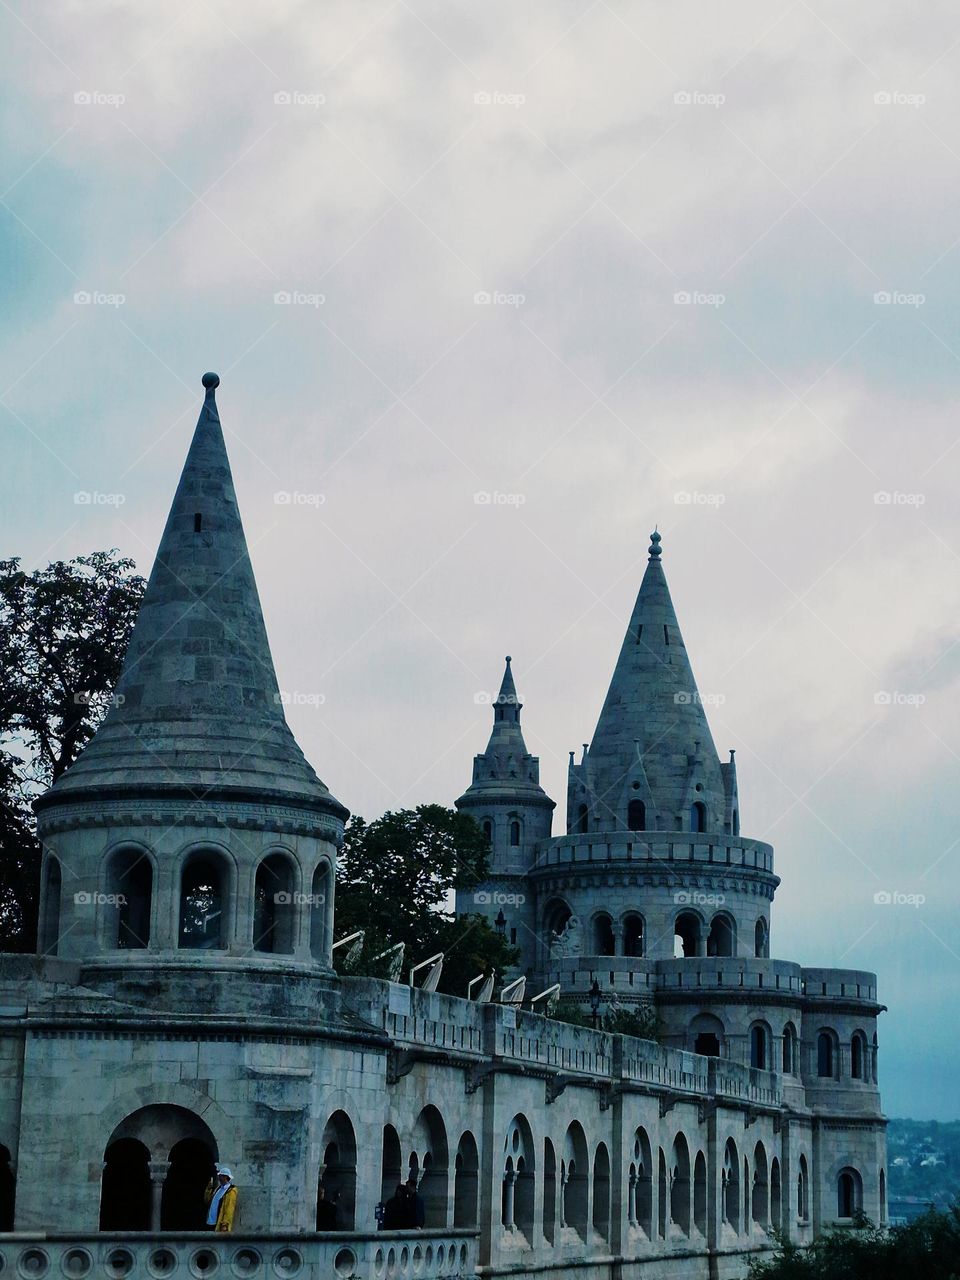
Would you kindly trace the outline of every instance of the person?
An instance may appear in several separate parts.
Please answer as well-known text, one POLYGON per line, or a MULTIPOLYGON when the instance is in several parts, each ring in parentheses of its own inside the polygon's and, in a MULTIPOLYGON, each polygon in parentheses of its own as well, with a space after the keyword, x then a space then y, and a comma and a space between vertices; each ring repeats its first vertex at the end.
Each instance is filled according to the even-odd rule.
POLYGON ((318 1190, 316 1221, 316 1231, 338 1231, 338 1214, 335 1201, 327 1197, 325 1187, 321 1184, 318 1190))
POLYGON ((394 1194, 385 1202, 384 1207, 382 1226, 382 1230, 397 1230, 406 1229, 408 1225, 408 1188, 400 1182, 396 1188, 394 1194))
POLYGON ((408 1228, 422 1229, 425 1224, 425 1203, 417 1188, 417 1184, 415 1179, 412 1175, 408 1183, 408 1228))
POLYGON ((236 1186, 233 1182, 231 1169, 217 1164, 215 1177, 210 1180, 204 1194, 204 1203, 207 1211, 205 1223, 206 1229, 221 1232, 232 1232, 237 1213, 238 1193, 236 1186))

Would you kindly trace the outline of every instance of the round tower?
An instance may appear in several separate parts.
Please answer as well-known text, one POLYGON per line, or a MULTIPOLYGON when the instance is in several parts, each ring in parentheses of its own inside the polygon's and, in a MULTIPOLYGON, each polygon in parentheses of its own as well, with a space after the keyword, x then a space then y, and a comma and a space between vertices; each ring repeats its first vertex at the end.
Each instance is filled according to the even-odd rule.
MULTIPOLYGON (((287 725, 235 494, 215 397, 218 375, 206 374, 204 404, 167 521, 110 711, 77 761, 35 805, 43 848, 39 951, 79 962, 91 979, 108 971, 118 983, 142 983, 162 969, 179 972, 329 973, 336 851, 347 813, 308 764, 287 725)), ((195 1005, 203 988, 188 979, 187 988, 195 1005)))

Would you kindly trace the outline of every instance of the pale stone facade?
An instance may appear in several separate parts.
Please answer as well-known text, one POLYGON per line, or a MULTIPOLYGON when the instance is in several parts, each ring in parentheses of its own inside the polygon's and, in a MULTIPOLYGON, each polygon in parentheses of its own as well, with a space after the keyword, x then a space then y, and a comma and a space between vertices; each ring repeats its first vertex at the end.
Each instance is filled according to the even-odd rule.
POLYGON ((206 375, 207 394, 112 711, 76 765, 37 803, 44 852, 40 956, 0 962, 0 1139, 16 1172, 16 1194, 3 1207, 0 1261, 24 1275, 414 1277, 554 1274, 574 1280, 643 1276, 664 1280, 742 1276, 749 1255, 768 1249, 774 1225, 798 1241, 859 1211, 884 1219, 885 1142, 876 1078, 877 991, 873 974, 805 968, 768 958, 770 907, 776 885, 770 846, 740 836, 735 768, 718 762, 663 578, 658 538, 592 748, 571 770, 567 836, 551 838, 552 809, 523 741, 509 659, 490 743, 459 806, 490 827, 492 880, 458 904, 516 931, 529 996, 557 981, 572 1000, 657 1006, 663 1044, 576 1027, 507 1005, 469 1001, 369 979, 337 979, 332 968, 334 862, 346 812, 304 760, 284 720, 214 400, 215 376, 206 375), (191 1235, 213 1159, 230 1165, 240 1190, 241 1220, 234 1237, 191 1235), (377 1207, 412 1176, 424 1204, 421 1230, 377 1230, 377 1207), (337 1200, 339 1232, 316 1234, 318 1184, 337 1200))

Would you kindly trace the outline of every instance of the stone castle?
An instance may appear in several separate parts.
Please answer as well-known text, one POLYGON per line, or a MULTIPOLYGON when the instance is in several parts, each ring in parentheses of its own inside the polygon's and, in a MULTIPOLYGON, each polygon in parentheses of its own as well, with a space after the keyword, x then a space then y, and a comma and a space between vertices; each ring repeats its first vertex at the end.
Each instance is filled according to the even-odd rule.
POLYGON ((215 402, 216 375, 205 375, 206 396, 110 711, 82 755, 36 804, 43 854, 39 954, 0 961, 0 1265, 23 1277, 386 1277, 555 1276, 570 1280, 731 1280, 772 1246, 772 1228, 802 1245, 830 1224, 886 1219, 884 1122, 877 1084, 877 979, 864 971, 807 968, 770 958, 773 848, 741 834, 735 762, 718 759, 665 580, 658 533, 593 739, 569 770, 566 835, 552 836, 553 807, 524 743, 510 659, 493 709, 494 729, 458 807, 474 817, 491 842, 490 882, 458 895, 458 910, 482 913, 521 950, 521 963, 509 986, 465 1000, 402 983, 336 976, 332 966, 336 853, 347 813, 306 761, 286 723, 215 402), (552 988, 589 1011, 655 1009, 661 1042, 581 1027, 531 1011, 530 997, 552 988), (201 1234, 197 1204, 215 1159, 230 1165, 240 1190, 241 1220, 234 1235, 201 1234), (377 1231, 376 1206, 411 1176, 418 1183, 427 1221, 419 1231, 377 1231), (339 1232, 316 1232, 318 1188, 338 1203, 339 1232))

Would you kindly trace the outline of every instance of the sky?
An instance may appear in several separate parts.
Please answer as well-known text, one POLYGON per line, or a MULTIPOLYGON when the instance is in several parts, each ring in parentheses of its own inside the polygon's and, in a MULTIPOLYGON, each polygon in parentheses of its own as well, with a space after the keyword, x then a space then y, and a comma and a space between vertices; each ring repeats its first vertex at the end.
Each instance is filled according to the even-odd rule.
POLYGON ((772 955, 879 973, 882 1096, 889 1115, 958 1118, 954 1083, 960 980, 957 895, 960 614, 958 278, 960 274, 960 18, 950 4, 835 6, 787 1, 659 4, 590 0, 469 5, 442 0, 240 0, 161 5, 39 0, 0 8, 8 66, 2 85, 0 392, 2 548, 29 566, 115 546, 149 570, 201 402, 204 370, 221 374, 218 401, 288 717, 308 757, 339 800, 366 817, 423 802, 453 803, 485 743, 505 653, 513 654, 526 738, 563 825, 567 752, 590 739, 658 524, 665 569, 720 755, 736 747, 743 833, 774 843, 781 884, 772 913, 772 955))

